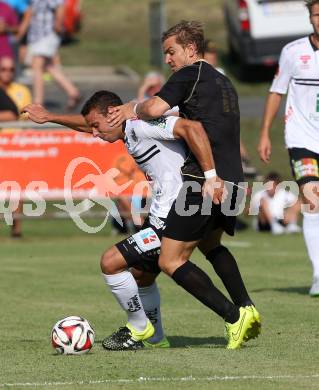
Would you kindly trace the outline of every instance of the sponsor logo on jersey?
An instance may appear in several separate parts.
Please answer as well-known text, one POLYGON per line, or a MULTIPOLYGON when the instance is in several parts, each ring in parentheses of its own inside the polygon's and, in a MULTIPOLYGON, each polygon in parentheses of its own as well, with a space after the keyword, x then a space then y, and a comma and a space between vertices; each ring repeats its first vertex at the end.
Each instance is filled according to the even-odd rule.
POLYGON ((293 166, 295 175, 297 180, 301 179, 301 178, 310 176, 313 177, 319 177, 319 170, 318 163, 316 159, 308 158, 303 158, 303 159, 295 161, 293 161, 293 166))
POLYGON ((147 121, 148 123, 149 124, 153 126, 157 126, 164 129, 166 126, 166 124, 167 118, 163 116, 161 117, 159 117, 159 118, 147 121))
POLYGON ((307 65, 308 61, 312 58, 311 57, 310 55, 302 55, 301 54, 300 59, 304 65, 307 65))

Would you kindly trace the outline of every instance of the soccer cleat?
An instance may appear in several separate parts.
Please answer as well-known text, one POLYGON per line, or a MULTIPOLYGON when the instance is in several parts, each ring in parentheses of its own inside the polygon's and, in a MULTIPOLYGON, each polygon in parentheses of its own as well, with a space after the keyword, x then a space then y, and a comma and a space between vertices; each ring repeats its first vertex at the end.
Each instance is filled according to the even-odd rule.
POLYGON ((147 323, 146 328, 141 332, 136 331, 129 323, 124 327, 122 327, 117 331, 110 336, 106 338, 102 341, 102 345, 105 349, 110 350, 135 350, 144 348, 143 341, 153 336, 154 332, 154 327, 148 319, 147 323))
POLYGON ((146 340, 144 341, 143 342, 145 348, 170 348, 170 344, 167 338, 165 336, 161 341, 154 343, 152 343, 146 340))
POLYGON ((244 307, 248 310, 251 311, 253 315, 254 321, 251 326, 247 331, 245 336, 244 339, 245 342, 249 341, 250 339, 254 339, 258 337, 261 332, 261 321, 259 312, 257 310, 254 305, 244 307))
POLYGON ((302 230, 300 226, 299 226, 295 223, 289 223, 286 227, 285 232, 288 234, 300 233, 301 231, 302 230))
POLYGON ((309 295, 312 297, 319 297, 319 278, 314 278, 313 281, 313 283, 309 291, 309 295))
POLYGON ((233 324, 225 322, 225 329, 227 336, 228 340, 227 349, 239 349, 247 336, 247 332, 252 326, 255 321, 253 315, 252 310, 248 310, 247 308, 241 307, 239 309, 240 313, 240 317, 239 317, 238 321, 233 324))
POLYGON ((285 229, 284 226, 283 226, 277 221, 273 221, 271 224, 271 230, 272 234, 277 235, 279 235, 285 233, 285 229))

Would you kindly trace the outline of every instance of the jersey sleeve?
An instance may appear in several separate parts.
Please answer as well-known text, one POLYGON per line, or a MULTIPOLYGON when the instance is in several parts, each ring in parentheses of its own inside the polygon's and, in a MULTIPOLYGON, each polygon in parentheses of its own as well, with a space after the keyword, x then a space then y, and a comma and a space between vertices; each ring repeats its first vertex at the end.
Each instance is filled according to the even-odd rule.
POLYGON ((278 70, 276 75, 271 86, 270 91, 271 92, 282 94, 286 94, 289 86, 290 81, 292 77, 294 65, 293 60, 293 56, 290 48, 284 47, 282 51, 280 56, 278 70))
POLYGON ((163 116, 154 120, 144 121, 140 120, 137 128, 136 129, 137 136, 139 136, 142 138, 151 138, 161 140, 171 140, 175 139, 173 132, 175 124, 179 117, 175 116, 163 116))
POLYGON ((196 70, 190 66, 181 69, 172 75, 156 95, 166 102, 171 108, 178 106, 187 99, 191 91, 191 87, 194 83, 196 75, 194 74, 196 70))

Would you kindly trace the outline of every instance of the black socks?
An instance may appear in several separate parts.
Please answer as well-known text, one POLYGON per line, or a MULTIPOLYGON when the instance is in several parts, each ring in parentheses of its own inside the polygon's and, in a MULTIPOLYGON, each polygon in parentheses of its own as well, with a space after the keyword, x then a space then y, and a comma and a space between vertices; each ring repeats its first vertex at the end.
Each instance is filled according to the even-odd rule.
POLYGON ((253 303, 249 296, 243 281, 235 259, 228 249, 221 245, 214 249, 209 252, 206 257, 208 261, 212 264, 216 273, 222 281, 231 298, 235 305, 240 306, 245 306, 252 305, 253 303))
POLYGON ((239 308, 227 299, 213 284, 211 280, 207 275, 207 274, 190 261, 186 261, 183 265, 176 269, 172 276, 175 282, 182 287, 197 299, 212 310, 225 319, 226 322, 235 323, 239 318, 239 308))

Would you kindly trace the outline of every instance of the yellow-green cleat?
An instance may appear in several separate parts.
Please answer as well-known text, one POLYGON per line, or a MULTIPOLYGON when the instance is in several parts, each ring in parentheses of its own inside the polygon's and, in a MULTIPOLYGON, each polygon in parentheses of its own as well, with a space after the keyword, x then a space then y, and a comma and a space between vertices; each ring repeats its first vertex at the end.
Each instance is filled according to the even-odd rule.
POLYGON ((255 320, 253 315, 252 310, 248 310, 247 308, 241 307, 239 308, 240 316, 238 321, 233 324, 225 322, 225 329, 228 340, 227 349, 236 349, 240 348, 245 339, 247 332, 252 326, 255 320))
POLYGON ((128 323, 127 322, 126 326, 131 332, 132 338, 136 341, 143 341, 148 339, 154 335, 155 330, 152 324, 149 320, 147 320, 147 324, 144 330, 140 332, 135 329, 128 323))
POLYGON ((247 331, 246 336, 245 334, 244 340, 245 342, 251 340, 249 339, 254 339, 258 337, 261 332, 261 320, 259 312, 257 310, 254 305, 250 305, 245 307, 246 309, 251 311, 253 315, 254 319, 254 321, 252 325, 247 331))
POLYGON ((152 343, 146 340, 144 341, 143 342, 145 348, 170 348, 170 344, 167 338, 165 336, 161 341, 154 343, 152 343))

